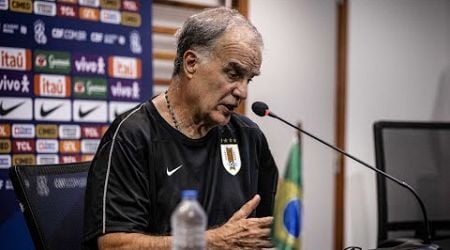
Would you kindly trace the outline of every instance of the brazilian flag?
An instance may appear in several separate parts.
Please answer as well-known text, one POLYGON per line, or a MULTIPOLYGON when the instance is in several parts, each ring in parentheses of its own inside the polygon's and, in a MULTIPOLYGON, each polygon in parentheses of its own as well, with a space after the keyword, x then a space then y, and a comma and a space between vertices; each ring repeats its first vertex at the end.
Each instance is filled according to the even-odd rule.
POLYGON ((283 180, 281 180, 277 194, 275 203, 274 222, 271 234, 272 234, 272 240, 277 249, 281 249, 285 250, 292 249, 300 249, 301 222, 302 206, 302 187, 301 164, 301 154, 300 143, 297 142, 291 147, 287 164, 283 180))

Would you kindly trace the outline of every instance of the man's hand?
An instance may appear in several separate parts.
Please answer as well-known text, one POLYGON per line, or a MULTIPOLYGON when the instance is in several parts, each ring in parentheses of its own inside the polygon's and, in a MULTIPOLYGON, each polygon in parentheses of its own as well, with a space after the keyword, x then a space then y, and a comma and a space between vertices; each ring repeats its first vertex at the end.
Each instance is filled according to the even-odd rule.
POLYGON ((259 195, 255 195, 252 199, 245 204, 236 212, 233 215, 225 224, 217 228, 206 231, 207 249, 248 249, 269 248, 273 246, 270 240, 270 233, 273 217, 253 218, 247 218, 258 205, 261 199, 259 195))

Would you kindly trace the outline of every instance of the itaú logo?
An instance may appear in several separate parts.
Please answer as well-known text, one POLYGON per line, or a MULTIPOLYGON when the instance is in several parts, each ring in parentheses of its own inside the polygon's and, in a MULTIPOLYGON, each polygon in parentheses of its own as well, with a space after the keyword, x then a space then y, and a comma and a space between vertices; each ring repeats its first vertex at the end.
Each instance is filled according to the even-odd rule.
POLYGON ((109 76, 118 78, 133 79, 140 79, 142 70, 141 60, 138 58, 128 57, 112 56, 108 58, 108 72, 109 76))
POLYGON ((0 47, 0 69, 14 70, 18 70, 23 71, 31 70, 31 51, 28 49, 16 48, 0 47))
POLYGON ((62 75, 57 75, 37 74, 34 78, 35 94, 40 96, 61 97, 67 97, 71 95, 70 78, 66 76, 62 75))

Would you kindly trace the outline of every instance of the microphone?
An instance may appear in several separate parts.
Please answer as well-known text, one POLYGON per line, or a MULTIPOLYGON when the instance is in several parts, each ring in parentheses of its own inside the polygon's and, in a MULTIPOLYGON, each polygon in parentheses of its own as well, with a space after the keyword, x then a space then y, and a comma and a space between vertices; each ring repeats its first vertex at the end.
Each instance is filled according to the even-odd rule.
POLYGON ((392 176, 387 173, 376 168, 365 162, 334 146, 321 139, 302 129, 294 125, 270 111, 269 107, 266 103, 257 101, 252 104, 252 111, 257 115, 262 117, 267 116, 277 119, 281 121, 291 127, 312 138, 317 141, 342 154, 357 162, 394 182, 410 191, 414 196, 417 200, 420 206, 423 216, 424 223, 425 227, 425 234, 423 237, 423 242, 427 246, 420 246, 420 249, 439 249, 439 247, 431 242, 431 238, 430 227, 426 210, 425 206, 423 202, 413 187, 412 187, 404 181, 398 179, 392 176))

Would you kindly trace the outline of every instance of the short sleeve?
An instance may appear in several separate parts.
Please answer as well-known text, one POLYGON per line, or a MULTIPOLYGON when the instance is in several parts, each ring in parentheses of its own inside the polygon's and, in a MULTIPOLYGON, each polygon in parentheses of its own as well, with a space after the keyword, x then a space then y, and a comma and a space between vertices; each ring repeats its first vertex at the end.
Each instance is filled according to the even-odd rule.
POLYGON ((128 142, 118 139, 113 139, 103 145, 97 153, 92 163, 88 177, 85 201, 85 211, 84 240, 88 244, 96 241, 97 237, 104 234, 114 232, 144 232, 148 230, 150 201, 147 164, 146 150, 138 147, 128 142))

